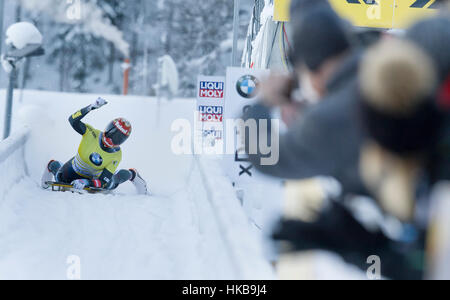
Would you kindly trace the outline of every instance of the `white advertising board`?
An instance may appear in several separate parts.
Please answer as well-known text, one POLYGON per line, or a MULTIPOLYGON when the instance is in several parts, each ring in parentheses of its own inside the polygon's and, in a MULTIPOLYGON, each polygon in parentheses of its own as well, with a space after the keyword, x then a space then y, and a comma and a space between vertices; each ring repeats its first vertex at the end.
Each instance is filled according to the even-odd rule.
POLYGON ((281 204, 283 197, 283 190, 281 180, 266 176, 258 172, 249 160, 245 152, 244 134, 241 127, 227 124, 243 118, 244 111, 256 103, 258 98, 258 87, 265 77, 269 75, 269 70, 260 70, 237 68, 227 68, 226 87, 225 116, 225 142, 226 154, 223 159, 223 164, 226 174, 234 184, 239 196, 242 200, 244 209, 259 233, 268 232, 271 230, 271 223, 276 219, 281 209, 281 204))
MULTIPOLYGON (((255 103, 258 96, 258 87, 263 78, 269 74, 269 70, 257 70, 231 67, 227 69, 226 86, 225 122, 241 119, 245 110, 255 103)), ((245 152, 245 148, 244 140, 245 136, 239 127, 234 128, 234 135, 226 131, 230 129, 225 126, 225 133, 226 139, 234 138, 234 142, 227 140, 225 142, 228 149, 224 160, 226 170, 229 177, 237 184, 242 184, 252 182, 258 177, 252 164, 248 161, 248 157, 245 152), (234 146, 233 153, 229 153, 229 145, 234 146)))

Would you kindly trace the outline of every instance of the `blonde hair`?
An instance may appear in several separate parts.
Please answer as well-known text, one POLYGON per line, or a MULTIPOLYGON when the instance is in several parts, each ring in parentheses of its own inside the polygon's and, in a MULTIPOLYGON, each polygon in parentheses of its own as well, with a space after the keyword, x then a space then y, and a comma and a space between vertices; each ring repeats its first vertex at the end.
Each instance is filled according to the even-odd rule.
POLYGON ((424 102, 429 94, 430 96, 437 84, 437 77, 435 67, 432 61, 421 49, 410 42, 399 38, 388 38, 380 42, 368 50, 362 62, 360 72, 360 86, 363 97, 370 105, 382 112, 395 115, 409 115, 415 112, 418 106, 424 102))
POLYGON ((403 221, 410 221, 414 218, 415 212, 415 200, 416 184, 419 177, 421 166, 421 159, 416 157, 400 157, 386 151, 375 143, 367 143, 362 150, 360 162, 360 172, 364 182, 369 189, 376 197, 383 210, 403 221))

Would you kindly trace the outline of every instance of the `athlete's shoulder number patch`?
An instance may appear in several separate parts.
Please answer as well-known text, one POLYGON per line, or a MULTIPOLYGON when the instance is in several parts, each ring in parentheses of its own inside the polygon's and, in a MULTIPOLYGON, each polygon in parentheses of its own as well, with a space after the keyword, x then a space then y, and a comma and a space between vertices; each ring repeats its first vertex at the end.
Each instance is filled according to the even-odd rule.
POLYGON ((80 118, 78 117, 82 116, 82 112, 80 111, 79 111, 72 115, 72 118, 75 119, 80 118))

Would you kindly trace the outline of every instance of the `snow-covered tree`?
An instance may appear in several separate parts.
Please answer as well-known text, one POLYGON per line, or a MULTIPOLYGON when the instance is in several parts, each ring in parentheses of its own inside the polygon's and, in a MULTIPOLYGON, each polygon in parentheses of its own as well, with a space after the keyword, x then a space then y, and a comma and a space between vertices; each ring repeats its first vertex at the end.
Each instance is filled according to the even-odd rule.
POLYGON ((27 87, 38 88, 44 87, 52 89, 66 91, 121 93, 123 71, 121 67, 125 58, 131 58, 130 87, 130 94, 155 95, 152 86, 157 82, 157 59, 166 54, 174 58, 180 72, 181 91, 180 96, 193 96, 197 74, 220 75, 225 73, 225 67, 231 63, 231 47, 233 12, 233 1, 211 0, 200 2, 196 0, 5 0, 13 12, 20 7, 22 19, 34 22, 45 35, 46 59, 37 58, 29 73, 27 87), (56 79, 43 86, 42 70, 45 70, 46 76, 56 79))

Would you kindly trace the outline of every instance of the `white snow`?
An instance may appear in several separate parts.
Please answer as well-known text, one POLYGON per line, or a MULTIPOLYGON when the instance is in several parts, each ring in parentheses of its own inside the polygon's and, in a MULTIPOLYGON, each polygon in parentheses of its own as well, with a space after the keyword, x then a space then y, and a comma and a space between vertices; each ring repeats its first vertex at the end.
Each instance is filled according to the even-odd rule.
MULTIPOLYGON (((23 125, 29 125, 31 133, 25 148, 25 160, 28 170, 23 167, 24 159, 20 150, 0 164, 0 279, 67 279, 67 259, 73 255, 81 259, 81 279, 273 279, 272 269, 263 257, 260 243, 253 233, 231 185, 214 160, 173 155, 170 148, 170 124, 177 118, 192 119, 195 101, 183 100, 162 103, 160 125, 156 117, 157 107, 155 99, 150 98, 92 95, 65 94, 33 91, 24 91, 23 103, 14 106, 15 121, 12 132, 18 133, 23 125), (66 161, 76 153, 80 137, 67 122, 69 115, 92 102, 99 96, 107 98, 109 105, 88 115, 84 121, 101 130, 112 118, 120 116, 132 121, 134 128, 133 137, 123 146, 124 156, 122 168, 137 168, 155 193, 154 197, 138 196, 130 183, 117 190, 117 195, 78 195, 67 193, 55 193, 41 190, 38 185, 43 169, 50 159, 66 161)), ((0 121, 3 115, 3 107, 0 107, 0 121)), ((4 91, 0 91, 0 99, 5 97, 4 91)))
POLYGON ((6 44, 11 44, 18 49, 22 49, 31 44, 42 44, 43 40, 43 36, 39 31, 33 24, 26 22, 20 22, 12 25, 7 29, 6 34, 6 44))

